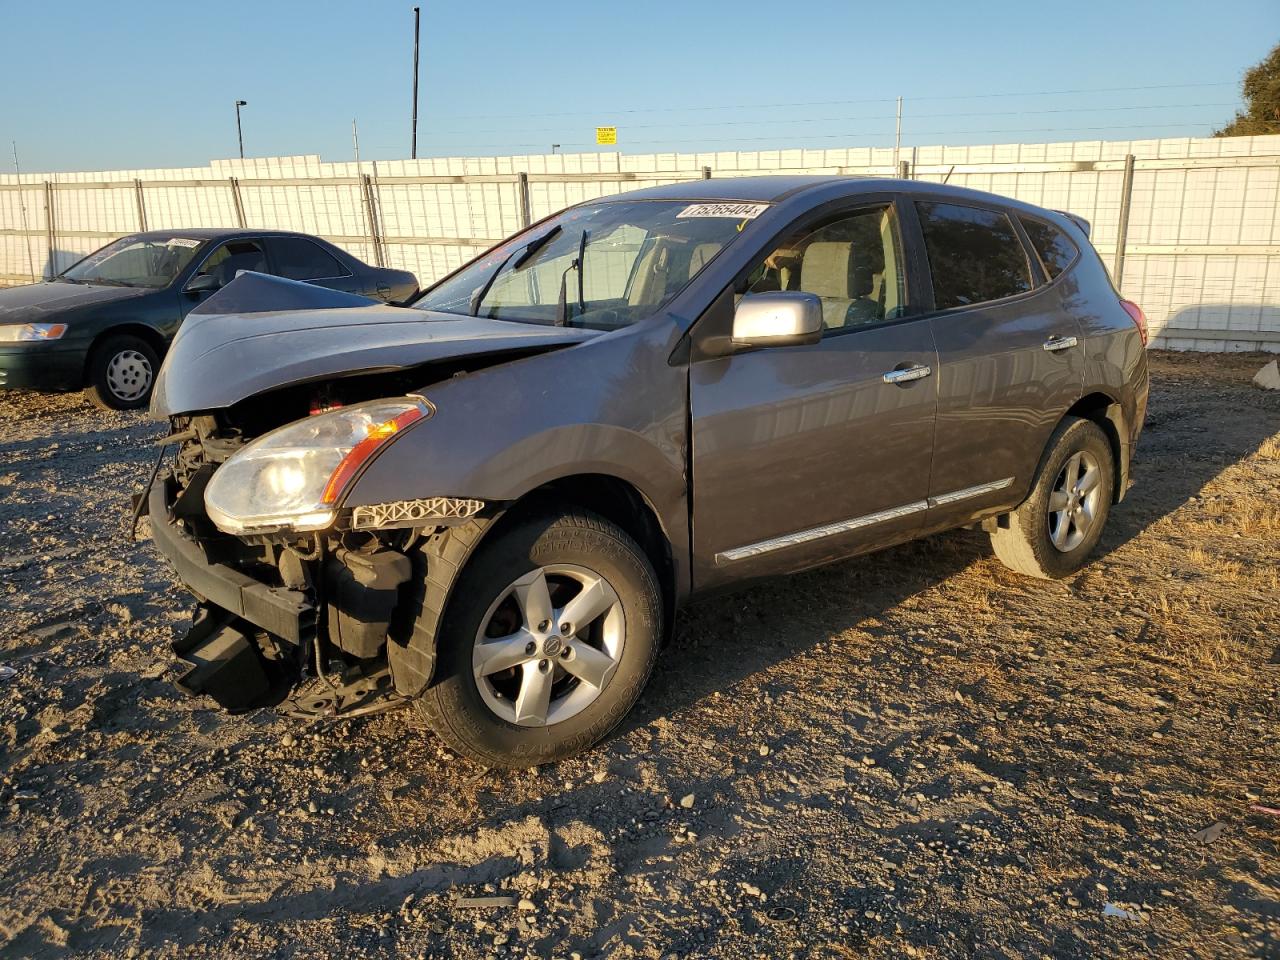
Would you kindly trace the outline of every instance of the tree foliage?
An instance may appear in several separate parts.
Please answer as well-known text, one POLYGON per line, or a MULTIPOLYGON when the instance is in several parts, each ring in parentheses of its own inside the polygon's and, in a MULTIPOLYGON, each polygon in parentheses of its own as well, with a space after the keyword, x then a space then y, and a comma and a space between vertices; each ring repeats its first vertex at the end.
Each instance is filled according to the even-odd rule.
POLYGON ((1236 113, 1234 120, 1213 134, 1218 137, 1280 134, 1280 43, 1265 58, 1245 73, 1242 84, 1242 92, 1245 103, 1245 109, 1236 113))

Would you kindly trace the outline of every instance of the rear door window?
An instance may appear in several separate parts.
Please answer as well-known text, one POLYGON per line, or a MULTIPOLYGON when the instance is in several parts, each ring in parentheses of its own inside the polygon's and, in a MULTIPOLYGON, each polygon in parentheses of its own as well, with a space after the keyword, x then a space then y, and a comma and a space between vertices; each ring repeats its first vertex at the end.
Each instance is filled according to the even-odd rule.
POLYGON ((1019 219, 1044 268, 1046 276, 1052 281, 1073 263, 1079 251, 1076 245, 1064 232, 1046 222, 1021 216, 1019 219))
POLYGON ((268 237, 267 242, 273 257, 277 275, 290 279, 301 280, 328 279, 348 276, 349 272, 336 258, 317 244, 303 237, 268 237))
POLYGON ((942 310, 973 305, 1006 298, 1029 291, 1032 287, 1030 268, 1025 249, 1010 220, 1004 213, 988 209, 954 204, 919 202, 917 206, 931 272, 936 310, 942 310))

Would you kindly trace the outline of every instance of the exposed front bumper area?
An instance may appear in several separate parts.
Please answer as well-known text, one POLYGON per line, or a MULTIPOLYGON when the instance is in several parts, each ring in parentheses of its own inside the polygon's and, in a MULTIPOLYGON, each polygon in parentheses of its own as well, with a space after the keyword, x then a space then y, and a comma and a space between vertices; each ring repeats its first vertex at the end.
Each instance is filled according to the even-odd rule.
POLYGON ((174 567, 179 577, 190 589, 207 602, 293 644, 301 644, 315 636, 316 608, 302 591, 269 586, 228 565, 210 562, 198 542, 184 534, 169 515, 172 480, 161 476, 151 488, 148 504, 153 539, 160 551, 174 567))
POLYGON ((226 564, 211 562, 199 542, 185 533, 171 513, 174 481, 167 474, 157 479, 149 493, 147 509, 156 546, 174 567, 178 576, 201 600, 188 633, 172 645, 175 653, 193 666, 177 683, 186 693, 207 695, 229 710, 246 710, 278 700, 296 678, 296 667, 284 658, 267 659, 253 636, 255 626, 304 652, 316 634, 316 608, 305 592, 267 585, 226 564))
MULTIPOLYGON (((176 683, 187 694, 207 696, 226 709, 236 712, 276 705, 284 714, 314 718, 363 715, 397 707, 407 701, 395 691, 385 653, 390 620, 412 565, 404 554, 389 550, 353 551, 341 546, 313 558, 308 576, 294 557, 292 580, 308 584, 303 590, 261 580, 234 565, 212 559, 237 539, 219 536, 203 542, 192 530, 201 528, 200 487, 179 491, 171 474, 159 475, 148 493, 146 507, 155 544, 199 601, 190 630, 172 644, 174 652, 192 666, 176 683)), ((246 563, 247 569, 273 573, 270 564, 246 563)))

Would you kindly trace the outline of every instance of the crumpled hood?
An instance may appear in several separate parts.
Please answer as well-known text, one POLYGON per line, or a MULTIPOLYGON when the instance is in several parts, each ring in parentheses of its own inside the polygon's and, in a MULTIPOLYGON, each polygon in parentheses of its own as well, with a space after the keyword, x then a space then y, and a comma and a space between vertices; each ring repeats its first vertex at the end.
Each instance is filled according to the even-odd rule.
POLYGON ((313 309, 217 313, 219 293, 187 317, 170 347, 157 378, 150 409, 153 418, 224 408, 256 394, 291 385, 358 374, 395 371, 439 360, 542 347, 570 346, 598 335, 598 331, 509 322, 373 304, 364 298, 262 275, 244 274, 223 289, 235 293, 222 302, 244 306, 246 293, 259 288, 265 295, 261 302, 277 306, 291 295, 286 283, 313 309), (330 308, 314 307, 327 297, 336 305, 330 308))
POLYGON ((66 283, 62 282, 45 282, 0 289, 0 323, 24 323, 57 322, 65 312, 110 302, 136 298, 156 291, 146 288, 66 283))

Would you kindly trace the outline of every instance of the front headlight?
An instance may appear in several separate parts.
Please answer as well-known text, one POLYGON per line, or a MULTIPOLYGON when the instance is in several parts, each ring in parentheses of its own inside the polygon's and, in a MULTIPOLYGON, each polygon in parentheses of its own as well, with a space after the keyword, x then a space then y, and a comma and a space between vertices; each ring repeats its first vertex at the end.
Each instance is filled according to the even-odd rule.
POLYGON ((409 397, 376 401, 317 415, 279 428, 246 445, 226 460, 215 472, 206 487, 204 496, 207 513, 219 530, 236 535, 286 530, 305 531, 324 529, 333 523, 341 495, 364 463, 383 444, 406 426, 429 415, 431 409, 421 398, 409 397))
POLYGON ((23 324, 0 325, 0 342, 12 342, 43 341, 60 339, 66 332, 68 326, 64 323, 29 323, 23 324))

